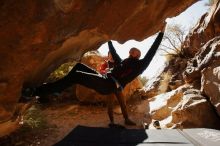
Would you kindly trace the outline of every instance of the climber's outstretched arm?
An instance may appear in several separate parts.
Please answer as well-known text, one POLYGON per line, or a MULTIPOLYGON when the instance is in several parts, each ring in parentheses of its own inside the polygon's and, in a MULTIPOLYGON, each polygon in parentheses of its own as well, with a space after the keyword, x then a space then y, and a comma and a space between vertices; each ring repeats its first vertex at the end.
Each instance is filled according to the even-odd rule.
POLYGON ((118 54, 117 53, 111 41, 108 42, 109 50, 112 56, 115 63, 117 64, 121 62, 122 60, 118 54))
POLYGON ((164 33, 162 32, 160 32, 155 40, 153 44, 147 53, 144 57, 144 58, 140 60, 142 65, 142 69, 145 70, 148 66, 156 53, 156 52, 158 49, 163 37, 164 33))

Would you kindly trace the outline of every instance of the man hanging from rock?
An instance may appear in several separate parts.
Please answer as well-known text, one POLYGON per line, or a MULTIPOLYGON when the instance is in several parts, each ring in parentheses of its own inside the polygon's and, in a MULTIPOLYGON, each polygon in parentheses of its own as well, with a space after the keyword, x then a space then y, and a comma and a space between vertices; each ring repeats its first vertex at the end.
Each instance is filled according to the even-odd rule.
MULTIPOLYGON (((108 51, 108 55, 104 62, 105 63, 103 63, 99 66, 97 70, 100 71, 98 72, 105 76, 108 76, 108 73, 111 72, 112 69, 117 65, 114 60, 110 51, 108 51)), ((117 127, 122 128, 124 127, 119 127, 119 125, 115 124, 114 123, 113 108, 113 104, 114 100, 113 99, 115 98, 113 98, 115 94, 111 96, 108 96, 106 102, 107 100, 107 108, 108 114, 110 121, 109 127, 117 127)), ((125 100, 124 102, 124 96, 123 98, 122 94, 117 94, 118 97, 119 95, 120 100, 123 101, 123 105, 124 103, 126 108, 125 100)), ((120 58, 119 55, 118 57, 120 58)))
MULTIPOLYGON (((114 102, 114 98, 112 98, 116 95, 119 96, 116 98, 120 98, 120 101, 122 101, 125 108, 126 108, 126 102, 125 102, 123 94, 119 93, 117 94, 113 94, 112 96, 108 96, 106 102, 107 100, 107 108, 108 114, 110 121, 109 127, 118 128, 125 128, 117 124, 114 124, 113 108, 114 102)), ((109 50, 108 55, 108 56, 105 60, 105 62, 100 65, 97 70, 103 75, 109 76, 108 75, 108 73, 111 72, 112 69, 117 65, 112 56, 111 52, 109 50)), ((120 58, 117 58, 121 60, 121 59, 116 53, 117 56, 115 56, 120 58)), ((125 109, 125 113, 126 115, 126 111, 125 109)))
MULTIPOLYGON (((95 70, 81 63, 77 63, 70 72, 66 76, 59 80, 55 82, 51 83, 46 83, 36 88, 34 94, 36 96, 44 96, 56 92, 60 92, 74 84, 79 84, 95 90, 96 91, 104 95, 115 94, 120 105, 125 122, 126 125, 135 125, 135 123, 130 120, 128 115, 126 106, 124 101, 122 97, 122 91, 125 86, 143 72, 147 68, 154 56, 162 40, 163 36, 163 31, 158 34, 156 39, 151 47, 143 59, 139 59, 142 53, 136 48, 132 48, 129 52, 129 57, 123 60, 120 57, 117 53, 111 41, 108 42, 109 50, 112 55, 113 59, 115 63, 114 67, 108 71, 106 75, 101 74, 95 70)), ((110 124, 114 123, 114 119, 110 115, 110 124)), ((111 115, 112 113, 108 114, 111 115)))

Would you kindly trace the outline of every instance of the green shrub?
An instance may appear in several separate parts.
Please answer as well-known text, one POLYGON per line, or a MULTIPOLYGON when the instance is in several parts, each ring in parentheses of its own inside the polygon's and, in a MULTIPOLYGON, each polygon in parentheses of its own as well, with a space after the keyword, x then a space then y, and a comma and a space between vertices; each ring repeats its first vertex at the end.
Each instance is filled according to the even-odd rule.
POLYGON ((28 109, 27 113, 24 115, 23 119, 22 123, 23 122, 22 130, 33 129, 43 129, 47 127, 47 123, 45 118, 42 113, 39 105, 33 105, 32 107, 28 109))
POLYGON ((74 62, 68 62, 61 65, 61 66, 57 68, 54 72, 51 73, 47 80, 49 82, 58 80, 62 78, 67 75, 76 63, 74 62))

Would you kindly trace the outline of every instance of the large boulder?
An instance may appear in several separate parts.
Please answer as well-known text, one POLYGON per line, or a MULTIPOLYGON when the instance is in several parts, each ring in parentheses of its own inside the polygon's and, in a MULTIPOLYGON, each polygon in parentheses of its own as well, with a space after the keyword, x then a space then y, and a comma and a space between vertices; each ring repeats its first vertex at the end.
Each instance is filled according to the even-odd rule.
POLYGON ((196 54, 194 58, 193 58, 189 61, 185 71, 184 73, 184 77, 186 81, 186 82, 190 82, 193 80, 202 78, 201 77, 201 71, 206 68, 208 67, 218 60, 219 60, 220 54, 219 55, 220 47, 220 37, 218 36, 215 37, 209 41, 202 47, 200 49, 196 54))
POLYGON ((187 36, 183 46, 187 51, 188 54, 192 54, 190 55, 193 56, 199 51, 202 46, 215 37, 220 35, 220 2, 218 1, 216 1, 208 13, 204 14, 200 19, 200 20, 197 24, 190 32, 187 36))
POLYGON ((219 107, 220 99, 219 97, 220 93, 219 86, 220 80, 219 76, 220 48, 220 36, 219 38, 220 32, 220 2, 216 0, 216 2, 212 7, 209 13, 205 14, 201 19, 197 26, 193 29, 190 35, 188 35, 186 42, 190 48, 191 54, 196 55, 190 60, 189 60, 188 64, 184 73, 184 77, 185 81, 189 83, 198 82, 200 83, 201 90, 209 99, 213 105, 216 109, 218 114, 220 115, 220 105, 219 107))
POLYGON ((201 71, 211 65, 216 61, 219 60, 219 56, 220 56, 218 52, 220 51, 220 37, 216 37, 214 38, 205 44, 195 56, 195 57, 191 59, 188 63, 188 64, 184 73, 183 73, 185 81, 188 82, 192 82, 196 80, 201 80, 201 71))
MULTIPOLYGON (((80 85, 77 85, 76 88, 76 95, 80 102, 93 103, 106 102, 107 98, 115 98, 113 97, 108 97, 114 95, 104 95, 100 94, 94 90, 88 88, 80 85)), ((102 56, 96 52, 89 52, 91 53, 86 53, 81 60, 81 62, 91 67, 96 70, 97 70, 102 63, 104 63, 104 58, 106 58, 102 56)), ((143 86, 139 79, 137 77, 136 79, 129 83, 122 92, 125 98, 125 101, 129 100, 132 94, 138 89, 142 88, 143 86)))
POLYGON ((197 26, 193 29, 191 34, 188 36, 188 40, 185 42, 188 42, 190 47, 190 51, 195 55, 188 63, 188 64, 184 73, 184 77, 185 81, 190 83, 196 81, 200 83, 201 85, 201 90, 209 99, 217 111, 217 112, 220 116, 220 108, 219 104, 220 100, 219 96, 220 94, 219 86, 220 80, 219 76, 220 56, 219 51, 220 53, 220 36, 219 38, 220 32, 220 1, 217 1, 212 7, 209 13, 205 14, 201 19, 197 26))
MULTIPOLYGON (((219 124, 220 120, 213 107, 207 99, 201 94, 200 90, 194 89, 190 86, 188 85, 184 85, 170 92, 162 94, 157 96, 149 103, 150 107, 150 112, 152 119, 152 121, 157 120, 159 120, 162 128, 192 128, 199 127, 216 128, 220 128, 219 124)), ((151 124, 150 129, 152 126, 151 124)))
POLYGON ((220 116, 220 60, 216 60, 218 61, 213 62, 213 64, 206 68, 202 71, 202 89, 201 89, 209 98, 212 104, 215 108, 219 116, 220 116))
POLYGON ((216 1, 216 3, 211 7, 210 11, 203 16, 201 18, 199 22, 196 27, 192 29, 191 33, 188 35, 186 40, 184 43, 184 49, 187 49, 188 53, 192 53, 190 54, 195 57, 189 61, 185 72, 184 73, 184 77, 186 82, 192 82, 196 80, 200 80, 201 78, 201 71, 205 68, 212 64, 213 60, 215 60, 217 56, 215 55, 218 51, 218 47, 215 45, 218 45, 220 32, 220 1, 216 1))

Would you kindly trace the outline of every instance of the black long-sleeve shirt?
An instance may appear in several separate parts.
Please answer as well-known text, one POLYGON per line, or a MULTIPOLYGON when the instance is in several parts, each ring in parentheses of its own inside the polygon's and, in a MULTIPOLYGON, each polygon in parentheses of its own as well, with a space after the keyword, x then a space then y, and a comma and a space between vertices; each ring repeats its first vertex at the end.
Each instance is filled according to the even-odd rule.
POLYGON ((116 65, 115 66, 111 72, 109 74, 115 78, 121 85, 121 86, 125 87, 126 84, 130 82, 143 72, 148 66, 153 58, 162 40, 163 36, 163 32, 160 32, 155 40, 153 44, 149 50, 146 54, 143 59, 138 59, 130 57, 123 60, 120 57, 117 53, 115 49, 112 44, 113 43, 108 42, 110 53, 111 53, 116 65))

